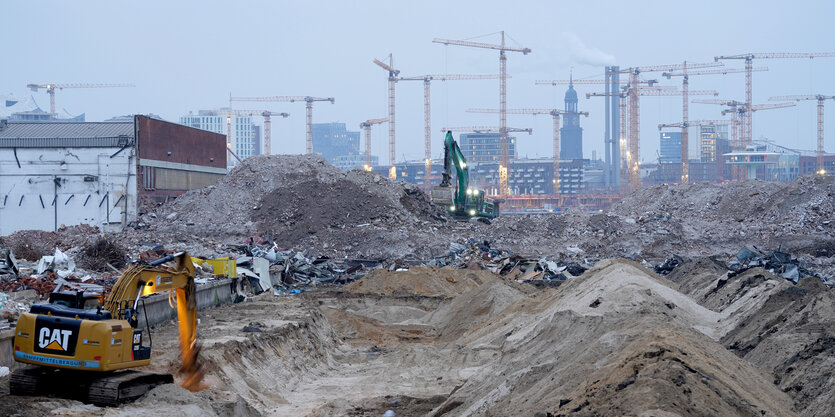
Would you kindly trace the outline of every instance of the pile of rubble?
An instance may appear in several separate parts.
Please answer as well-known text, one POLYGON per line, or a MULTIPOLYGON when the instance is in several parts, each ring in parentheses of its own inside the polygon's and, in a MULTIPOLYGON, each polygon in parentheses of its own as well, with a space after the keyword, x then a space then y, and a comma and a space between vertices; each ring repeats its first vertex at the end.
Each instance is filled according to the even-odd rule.
POLYGON ((682 244, 693 253, 711 251, 733 254, 738 247, 753 244, 763 247, 783 247, 789 251, 827 257, 835 255, 835 198, 835 177, 807 176, 788 183, 765 182, 757 180, 719 184, 666 185, 644 188, 627 196, 611 208, 610 214, 633 220, 641 227, 640 233, 646 233, 661 241, 654 251, 670 250, 682 244))
POLYGON ((357 170, 346 172, 331 166, 320 155, 275 155, 248 158, 215 185, 190 192, 152 212, 142 215, 125 235, 127 240, 159 242, 160 238, 175 242, 194 240, 216 239, 224 243, 232 243, 253 235, 266 236, 279 243, 284 250, 313 250, 329 256, 361 255, 367 257, 396 256, 405 253, 430 255, 426 249, 438 245, 437 232, 448 221, 444 212, 431 204, 427 196, 414 185, 392 181, 373 173, 357 170))

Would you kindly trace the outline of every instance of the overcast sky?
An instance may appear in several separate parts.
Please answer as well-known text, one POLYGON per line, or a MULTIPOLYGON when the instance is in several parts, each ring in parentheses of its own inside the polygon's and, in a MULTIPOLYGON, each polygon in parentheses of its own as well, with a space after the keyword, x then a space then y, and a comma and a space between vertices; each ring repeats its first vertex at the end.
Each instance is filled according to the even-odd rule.
MULTIPOLYGON (((384 60, 391 52, 401 75, 444 74, 497 74, 498 51, 432 44, 432 38, 467 39, 504 30, 514 40, 509 43, 533 49, 531 54, 508 53, 508 108, 563 108, 564 87, 533 85, 536 79, 566 79, 572 66, 576 78, 602 78, 605 65, 636 66, 713 61, 714 56, 755 52, 835 52, 835 34, 831 31, 835 5, 832 1, 696 1, 686 5, 675 1, 469 1, 134 1, 64 1, 0 0, 4 38, 0 70, 0 92, 21 97, 31 93, 46 111, 50 106, 46 92, 29 93, 27 83, 134 83, 136 88, 70 89, 57 92, 57 106, 73 114, 86 113, 89 122, 132 113, 154 113, 174 122, 190 111, 228 106, 228 96, 306 95, 336 98, 336 104, 316 103, 313 122, 344 122, 354 131, 363 120, 387 116, 387 73, 372 63, 373 58, 384 60)), ((433 157, 440 154, 443 126, 498 126, 498 116, 467 113, 469 107, 498 108, 498 80, 433 82, 432 86, 433 157)), ((754 73, 754 103, 767 103, 770 96, 821 93, 835 96, 835 57, 810 60, 766 59, 754 61, 754 66, 767 66, 770 71, 754 73)), ((767 137, 786 147, 815 149, 815 102, 809 101, 792 108, 755 112, 754 138, 767 137)), ((423 85, 418 81, 397 84, 397 160, 423 158, 423 85)), ((647 162, 657 160, 658 124, 681 121, 681 98, 642 97, 641 102, 641 158, 647 162)), ((304 103, 235 103, 238 108, 261 108, 292 113, 289 119, 274 119, 272 150, 277 153, 304 152, 304 103)), ((508 115, 508 126, 534 128, 533 136, 519 136, 519 153, 531 157, 551 156, 551 116, 508 115)), ((583 120, 585 157, 603 153, 603 98, 585 99, 586 92, 602 91, 602 86, 577 86, 580 109, 591 113, 583 120)), ((717 89, 722 98, 744 100, 744 74, 691 77, 691 89, 717 89)), ((388 152, 387 126, 379 124, 372 132, 372 150, 385 163, 388 152)), ((690 104, 690 119, 722 119, 719 105, 690 104)), ((835 152, 835 101, 827 102, 828 152, 835 152)), ((473 40, 497 44, 498 34, 473 40)), ((681 78, 661 83, 681 86, 681 78)), ((742 62, 726 61, 729 67, 742 67, 742 62)), ((645 78, 661 78, 659 74, 647 74, 645 78)))

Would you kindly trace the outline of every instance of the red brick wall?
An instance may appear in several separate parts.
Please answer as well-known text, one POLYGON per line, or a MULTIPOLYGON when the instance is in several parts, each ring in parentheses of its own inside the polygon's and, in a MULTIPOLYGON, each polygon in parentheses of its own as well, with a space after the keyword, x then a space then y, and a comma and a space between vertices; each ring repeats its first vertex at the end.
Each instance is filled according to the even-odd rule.
MULTIPOLYGON (((224 135, 147 117, 140 115, 135 115, 135 124, 137 143, 137 150, 139 159, 144 159, 176 163, 189 164, 225 169, 227 153, 226 139, 224 135)), ((154 202, 158 203, 182 194, 186 191, 170 190, 145 189, 142 167, 137 163, 137 186, 140 206, 154 202)))
POLYGON ((174 123, 159 120, 140 115, 136 115, 135 120, 135 125, 137 129, 139 158, 144 159, 199 165, 220 168, 226 168, 226 139, 224 135, 193 128, 174 123))

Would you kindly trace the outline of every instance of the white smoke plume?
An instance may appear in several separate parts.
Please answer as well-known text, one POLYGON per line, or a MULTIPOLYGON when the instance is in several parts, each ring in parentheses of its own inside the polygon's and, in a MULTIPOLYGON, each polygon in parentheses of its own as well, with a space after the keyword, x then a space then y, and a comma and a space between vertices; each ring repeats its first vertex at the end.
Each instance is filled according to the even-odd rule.
POLYGON ((577 64, 583 64, 591 66, 596 66, 615 65, 616 61, 615 57, 599 49, 587 47, 583 42, 576 34, 566 31, 563 35, 568 51, 570 61, 577 64))

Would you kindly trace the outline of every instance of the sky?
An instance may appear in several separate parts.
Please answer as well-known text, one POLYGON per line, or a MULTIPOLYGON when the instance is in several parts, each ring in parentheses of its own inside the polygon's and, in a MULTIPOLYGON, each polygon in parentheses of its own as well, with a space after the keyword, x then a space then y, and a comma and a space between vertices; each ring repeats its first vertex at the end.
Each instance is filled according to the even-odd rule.
MULTIPOLYGON (((133 83, 133 88, 67 89, 56 92, 57 107, 73 114, 86 113, 87 121, 101 121, 118 115, 155 113, 170 121, 197 110, 227 107, 229 96, 266 96, 287 95, 335 97, 335 103, 315 103, 314 123, 341 122, 357 132, 362 121, 387 116, 387 73, 371 61, 392 56, 403 77, 430 74, 498 74, 498 51, 432 43, 433 38, 464 39, 498 44, 500 30, 508 33, 508 45, 531 48, 530 55, 508 52, 507 108, 563 108, 564 86, 535 85, 536 80, 567 79, 571 70, 577 79, 602 79, 605 65, 636 66, 712 62, 714 56, 758 52, 835 52, 835 36, 830 27, 835 1, 638 1, 631 3, 608 1, 310 1, 78 1, 0 0, 0 27, 6 35, 0 65, 0 94, 32 95, 47 112, 50 100, 43 90, 34 94, 25 87, 30 83, 133 83)), ((432 156, 441 156, 444 126, 498 126, 498 115, 467 113, 467 108, 499 108, 498 80, 433 81, 432 86, 432 156)), ((754 67, 767 66, 769 71, 753 73, 753 103, 771 103, 768 97, 798 94, 835 94, 835 58, 754 60, 754 67)), ((753 138, 767 138, 783 146, 811 151, 817 146, 815 101, 804 101, 791 108, 755 112, 753 138)), ((423 87, 421 82, 398 82, 396 89, 396 160, 423 159, 423 87)), ((288 119, 272 118, 273 153, 304 153, 305 121, 303 103, 235 103, 235 108, 261 109, 291 113, 288 119)), ((681 121, 681 97, 641 97, 641 160, 656 162, 659 142, 657 124, 681 121)), ((585 93, 603 91, 603 86, 577 85, 580 109, 591 114, 582 120, 585 158, 604 151, 604 99, 585 99, 585 93)), ((551 116, 508 115, 508 127, 533 128, 533 134, 517 136, 520 157, 551 157, 551 116)), ((720 98, 744 100, 744 73, 691 77, 690 90, 717 89, 720 98)), ((372 153, 388 161, 388 128, 384 123, 372 129, 372 153)), ((720 105, 690 104, 690 119, 721 119, 720 105)), ((681 87, 681 79, 665 80, 657 73, 646 73, 643 78, 681 87)), ((835 101, 827 102, 826 125, 835 129, 835 101)), ((827 134, 826 152, 835 152, 835 133, 827 134)), ((741 68, 742 62, 726 61, 726 67, 741 68)))

